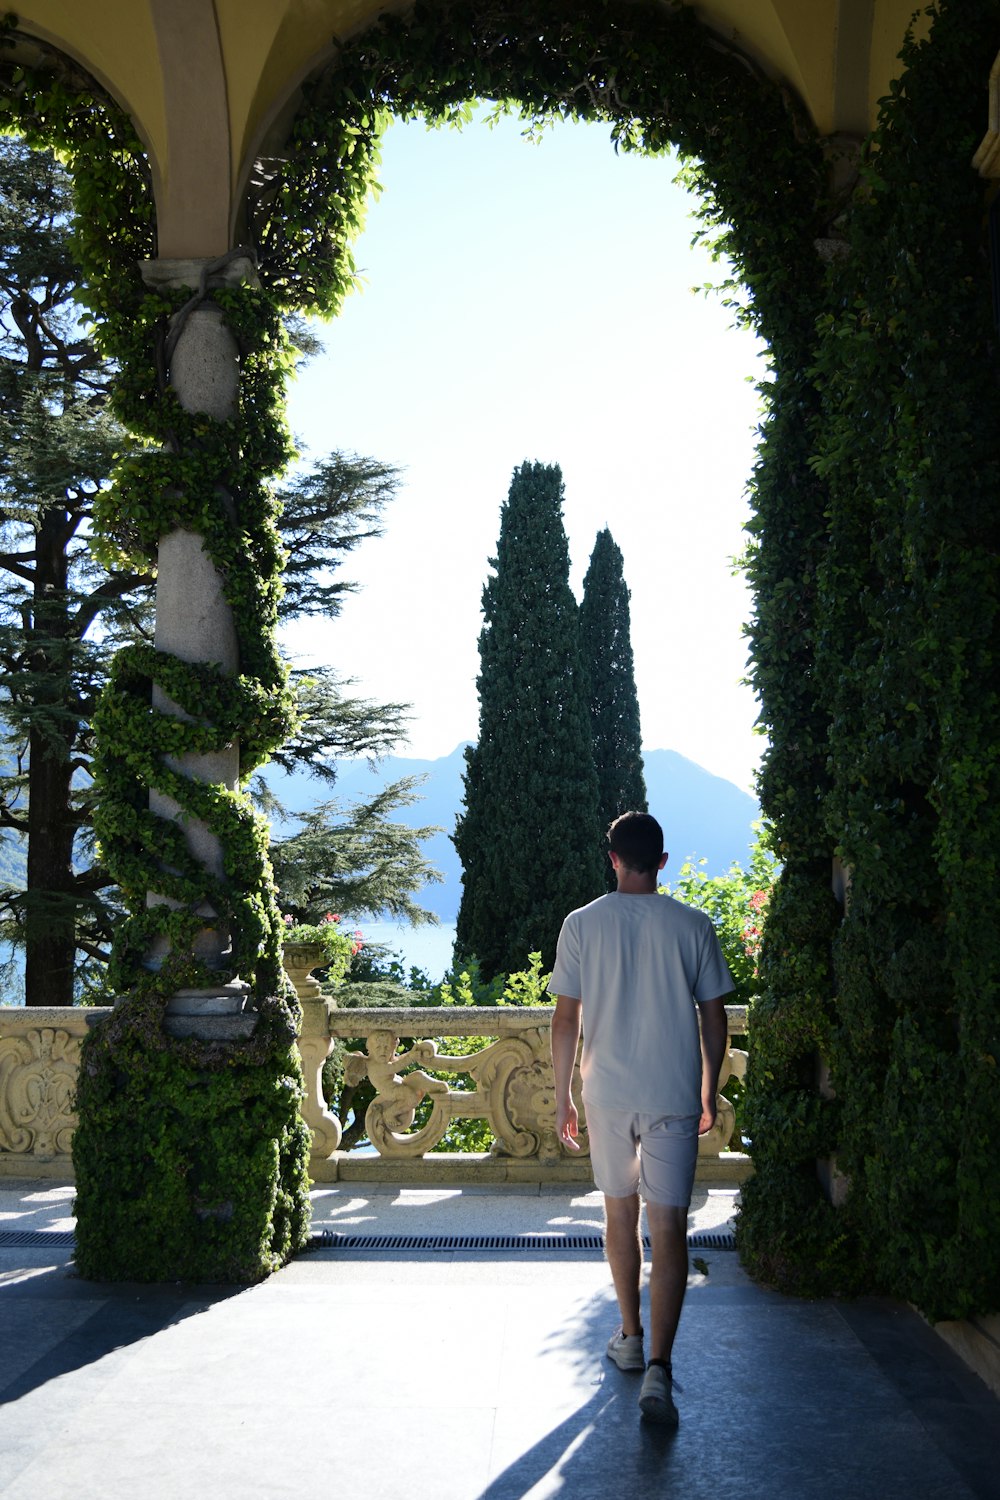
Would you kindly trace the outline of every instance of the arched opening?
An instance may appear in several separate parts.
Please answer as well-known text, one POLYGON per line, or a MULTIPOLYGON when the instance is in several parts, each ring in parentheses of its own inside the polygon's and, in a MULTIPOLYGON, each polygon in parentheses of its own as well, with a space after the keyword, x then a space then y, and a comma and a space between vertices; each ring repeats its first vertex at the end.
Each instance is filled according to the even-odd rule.
MULTIPOLYGON (((940 6, 928 41, 906 45, 907 81, 887 102, 859 195, 827 167, 823 143, 789 93, 700 26, 690 9, 585 6, 508 16, 457 3, 390 19, 341 48, 336 64, 309 84, 274 176, 258 184, 248 223, 258 249, 268 311, 336 309, 352 274, 347 249, 361 210, 380 114, 456 113, 470 97, 512 97, 538 118, 566 113, 609 120, 622 149, 678 144, 701 161, 773 362, 771 413, 756 474, 754 671, 773 738, 762 784, 787 871, 773 915, 767 1003, 759 1008, 757 1176, 743 1234, 758 1267, 788 1287, 891 1286, 936 1313, 996 1305, 988 1250, 972 1266, 962 1244, 989 1245, 997 1230, 997 1204, 983 1202, 992 1128, 958 1132, 955 1113, 972 1120, 995 1092, 997 944, 982 922, 982 889, 994 886, 997 707, 989 684, 996 653, 994 343, 984 279, 983 191, 967 166, 982 127, 973 81, 986 78, 996 43, 992 5, 940 6), (816 1158, 836 1154, 852 1185, 845 1204, 834 1211, 816 1173, 816 1158), (833 851, 854 871, 849 912, 829 892, 833 851), (836 1098, 816 1086, 817 1053, 830 1049, 836 1098)), ((240 294, 231 298, 242 337, 257 331, 240 294)), ((260 362, 249 370, 248 408, 268 383, 260 362)), ((254 720, 246 701, 233 712, 242 734, 254 720)), ((273 438, 263 460, 278 463, 273 438)))
MULTIPOLYGON (((713 876, 746 859, 754 803, 748 796, 763 741, 751 731, 758 706, 744 686, 749 592, 730 561, 742 551, 763 365, 759 344, 717 297, 695 296, 692 289, 723 276, 706 249, 691 250, 693 199, 674 181, 677 159, 614 155, 601 124, 560 125, 534 147, 511 118, 491 130, 477 121, 462 131, 428 132, 420 122, 389 127, 383 147, 380 198, 372 205, 356 252, 365 282, 326 333, 327 355, 308 364, 290 390, 290 425, 316 455, 333 442, 403 464, 403 487, 387 518, 387 534, 352 560, 352 576, 361 586, 334 621, 299 626, 289 641, 310 660, 337 659, 376 700, 415 703, 409 741, 380 775, 420 774, 432 762, 432 804, 411 818, 447 825, 429 848, 447 883, 423 896, 447 926, 433 931, 377 925, 371 930, 436 980, 449 960, 460 868, 450 839, 455 809, 441 802, 440 780, 458 778, 461 744, 475 738, 481 593, 511 470, 527 456, 560 463, 568 492, 564 510, 577 597, 597 531, 608 524, 624 553, 644 738, 659 793, 653 800, 671 833, 671 875, 689 856, 708 856, 713 876), (713 821, 720 787, 704 779, 703 827, 669 780, 671 752, 734 784, 731 811, 713 821), (720 825, 733 826, 724 852, 720 825)), ((348 799, 378 782, 347 766, 340 785, 348 799)))
POLYGON ((337 434, 359 451, 377 451, 408 468, 406 486, 392 513, 392 533, 359 577, 365 591, 346 601, 337 632, 363 655, 378 695, 397 699, 425 664, 441 728, 432 735, 430 705, 423 706, 413 753, 429 757, 449 752, 474 722, 475 628, 456 640, 455 618, 475 619, 502 496, 513 464, 536 452, 564 468, 574 584, 580 585, 595 530, 611 525, 629 562, 634 635, 652 745, 674 748, 747 788, 756 764, 752 707, 703 733, 684 722, 700 699, 733 687, 746 665, 739 632, 750 610, 726 564, 742 549, 743 495, 751 467, 760 402, 752 383, 764 377, 761 346, 714 297, 696 297, 693 289, 725 275, 706 250, 692 249, 694 199, 673 183, 677 160, 614 156, 601 125, 561 126, 530 146, 516 121, 505 118, 494 132, 475 122, 462 132, 427 132, 420 123, 391 126, 383 147, 380 199, 371 205, 356 253, 365 283, 328 329, 326 354, 308 364, 290 390, 290 424, 313 452, 337 434), (703 675, 674 642, 686 621, 698 632, 703 675), (665 667, 654 694, 654 654, 665 667))

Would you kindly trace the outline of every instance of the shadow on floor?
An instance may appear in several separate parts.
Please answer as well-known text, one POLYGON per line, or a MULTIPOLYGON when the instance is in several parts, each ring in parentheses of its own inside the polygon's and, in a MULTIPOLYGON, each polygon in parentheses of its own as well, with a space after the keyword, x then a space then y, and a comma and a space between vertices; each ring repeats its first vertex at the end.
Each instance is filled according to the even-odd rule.
POLYGON ((43 1269, 25 1280, 3 1286, 5 1347, 4 1366, 17 1368, 18 1354, 42 1351, 0 1386, 0 1406, 15 1402, 34 1390, 104 1359, 107 1355, 151 1337, 245 1291, 240 1286, 166 1286, 135 1283, 108 1284, 84 1281, 67 1265, 43 1269), (42 1305, 49 1316, 41 1317, 42 1305))

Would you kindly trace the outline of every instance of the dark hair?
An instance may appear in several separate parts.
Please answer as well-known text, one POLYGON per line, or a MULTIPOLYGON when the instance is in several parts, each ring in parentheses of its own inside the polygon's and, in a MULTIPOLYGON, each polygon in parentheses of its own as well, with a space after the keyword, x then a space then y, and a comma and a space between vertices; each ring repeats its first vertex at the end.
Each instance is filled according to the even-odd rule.
POLYGON ((611 822, 607 834, 610 850, 616 854, 627 868, 637 873, 654 873, 658 871, 664 848, 663 830, 657 820, 648 813, 630 811, 622 814, 611 822))

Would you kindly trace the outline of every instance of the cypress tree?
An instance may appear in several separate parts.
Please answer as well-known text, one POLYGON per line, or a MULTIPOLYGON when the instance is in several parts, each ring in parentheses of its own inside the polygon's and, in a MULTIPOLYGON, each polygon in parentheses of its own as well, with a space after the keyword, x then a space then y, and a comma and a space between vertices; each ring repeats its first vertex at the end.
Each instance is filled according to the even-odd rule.
POLYGON ((580 652, 578 610, 569 585, 569 556, 562 518, 563 483, 559 467, 526 462, 516 469, 502 513, 497 555, 483 592, 484 623, 480 636, 479 743, 466 751, 464 812, 459 816, 454 841, 463 865, 463 894, 457 921, 456 954, 477 958, 485 978, 522 968, 530 951, 541 950, 544 967, 551 967, 560 925, 567 912, 597 897, 605 887, 596 837, 598 789, 592 754, 586 677, 580 652))
MULTIPOLYGON (((592 745, 599 790, 599 848, 606 857, 605 833, 610 822, 623 811, 647 811, 647 797, 643 771, 640 721, 630 633, 629 591, 624 580, 622 554, 607 527, 598 533, 585 580, 580 615, 581 650, 589 678, 592 745)), ((615 888, 615 874, 605 857, 606 888, 615 888)))

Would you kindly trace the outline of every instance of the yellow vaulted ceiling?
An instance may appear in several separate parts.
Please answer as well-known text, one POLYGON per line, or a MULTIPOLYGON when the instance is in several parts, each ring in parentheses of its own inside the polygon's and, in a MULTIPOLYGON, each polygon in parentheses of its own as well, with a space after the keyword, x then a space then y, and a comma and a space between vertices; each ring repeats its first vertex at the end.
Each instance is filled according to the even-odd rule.
MULTIPOLYGON (((356 32, 388 6, 380 0, 23 0, 17 7, 20 31, 51 41, 80 62, 129 110, 150 153, 157 189, 162 254, 204 254, 228 247, 231 206, 246 166, 265 132, 305 76, 333 51, 333 38, 356 32)), ((865 132, 874 121, 876 106, 897 69, 896 60, 915 0, 711 0, 693 7, 703 21, 736 43, 799 96, 822 134, 865 132)))

